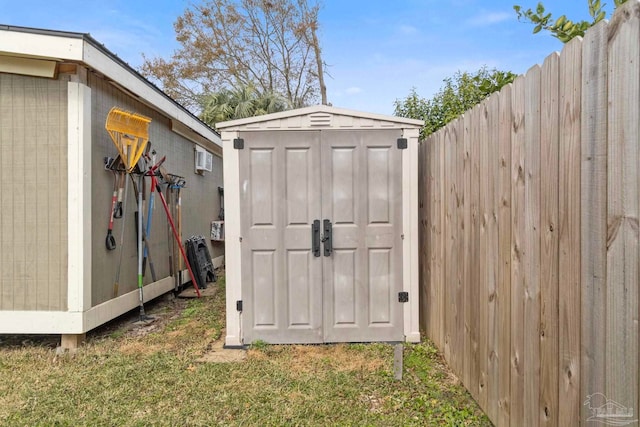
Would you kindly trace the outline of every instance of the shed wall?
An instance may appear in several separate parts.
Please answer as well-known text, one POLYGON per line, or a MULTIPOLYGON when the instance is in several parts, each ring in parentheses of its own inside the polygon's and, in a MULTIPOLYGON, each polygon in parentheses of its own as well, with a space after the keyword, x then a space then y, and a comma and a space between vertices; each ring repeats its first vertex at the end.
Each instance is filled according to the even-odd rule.
MULTIPOLYGON (((212 244, 209 238, 211 221, 217 219, 220 207, 217 187, 222 185, 222 158, 213 155, 213 170, 200 175, 194 172, 194 143, 172 131, 170 120, 122 91, 93 73, 89 73, 88 84, 92 91, 92 168, 93 172, 92 191, 92 235, 94 240, 92 258, 92 306, 96 305, 111 299, 120 250, 120 236, 123 219, 116 219, 113 232, 118 246, 114 251, 106 250, 104 242, 107 230, 113 184, 113 174, 103 168, 103 157, 116 157, 117 151, 104 127, 108 112, 114 106, 148 116, 152 119, 149 130, 152 146, 157 152, 157 160, 166 155, 164 166, 168 172, 185 177, 187 187, 182 190, 182 236, 184 241, 193 235, 203 235, 209 243, 210 255, 215 258, 224 254, 224 247, 221 243, 212 244)), ((136 200, 130 180, 128 197, 124 204, 126 210, 123 263, 120 275, 119 296, 136 289, 137 285, 137 257, 134 212, 136 208, 136 200)), ((168 249, 168 228, 165 214, 160 201, 156 196, 150 236, 150 250, 158 279, 169 276, 168 249)), ((148 268, 144 284, 152 282, 148 268)), ((147 184, 147 197, 150 190, 147 184)))
POLYGON ((6 74, 0 74, 0 177, 3 186, 0 192, 0 310, 22 310, 65 311, 67 303, 67 81, 6 74))

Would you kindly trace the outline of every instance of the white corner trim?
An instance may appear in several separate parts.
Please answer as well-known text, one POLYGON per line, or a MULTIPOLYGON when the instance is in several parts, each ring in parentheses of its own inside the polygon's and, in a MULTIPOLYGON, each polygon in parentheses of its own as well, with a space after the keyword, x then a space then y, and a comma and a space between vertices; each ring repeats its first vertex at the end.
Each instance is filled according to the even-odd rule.
POLYGON ((419 319, 419 272, 418 235, 419 231, 418 214, 418 147, 419 129, 412 128, 403 130, 403 137, 408 139, 408 147, 403 152, 403 188, 407 190, 403 192, 403 226, 404 230, 403 259, 403 286, 405 291, 409 292, 409 301, 404 306, 404 334, 407 342, 420 342, 419 319))
POLYGON ((229 346, 237 346, 242 344, 241 327, 241 317, 236 308, 236 301, 242 300, 241 277, 240 207, 239 158, 239 151, 233 148, 233 139, 238 137, 238 132, 222 132, 224 158, 223 167, 223 181, 225 185, 225 244, 226 266, 226 334, 225 343, 229 346))
POLYGON ((68 130, 67 153, 67 232, 68 238, 67 249, 68 259, 67 263, 68 291, 67 303, 69 312, 84 312, 91 307, 91 250, 92 244, 91 221, 91 90, 86 86, 77 82, 68 82, 68 130))

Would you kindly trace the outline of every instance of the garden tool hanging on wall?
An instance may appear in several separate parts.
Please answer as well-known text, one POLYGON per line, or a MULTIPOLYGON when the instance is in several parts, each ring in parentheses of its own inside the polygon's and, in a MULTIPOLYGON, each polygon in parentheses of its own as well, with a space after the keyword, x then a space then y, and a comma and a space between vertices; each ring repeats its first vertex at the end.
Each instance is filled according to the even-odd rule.
POLYGON ((104 162, 105 170, 111 171, 113 173, 114 181, 114 185, 111 202, 107 235, 105 241, 106 250, 116 250, 116 240, 112 233, 115 218, 119 218, 122 214, 118 215, 118 197, 121 187, 120 185, 121 181, 121 176, 125 176, 119 168, 121 168, 121 163, 119 155, 116 159, 108 157, 104 157, 104 162))
MULTIPOLYGON (((175 239, 175 243, 179 250, 182 256, 182 259, 186 265, 191 279, 192 284, 198 297, 202 297, 196 280, 196 277, 193 272, 185 251, 179 234, 163 193, 157 178, 159 172, 158 170, 167 157, 163 157, 157 164, 151 167, 147 173, 151 178, 151 186, 156 188, 158 196, 162 204, 168 221, 173 233, 175 239)), ((184 185, 184 180, 181 180, 183 187, 184 185)))
MULTIPOLYGON (((106 120, 105 127, 117 149, 127 174, 131 174, 145 151, 149 138, 149 126, 151 119, 142 115, 126 111, 116 107, 113 107, 108 114, 106 120)), ((114 297, 118 296, 119 279, 122 262, 123 248, 121 243, 119 260, 114 285, 114 297)), ((140 220, 138 224, 139 268, 141 271, 143 253, 141 249, 142 245, 142 223, 140 220)), ((128 180, 125 179, 124 186, 124 200, 127 201, 128 180)), ((141 309, 141 317, 144 317, 142 305, 142 290, 139 282, 139 286, 141 309)), ((122 231, 125 227, 125 215, 126 209, 123 209, 122 231)))

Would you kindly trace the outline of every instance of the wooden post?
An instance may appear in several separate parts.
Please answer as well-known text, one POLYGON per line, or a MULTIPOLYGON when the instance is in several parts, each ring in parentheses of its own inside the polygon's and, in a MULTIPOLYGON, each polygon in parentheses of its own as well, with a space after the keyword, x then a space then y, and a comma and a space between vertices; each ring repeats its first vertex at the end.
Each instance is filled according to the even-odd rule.
POLYGON ((403 372, 403 349, 404 347, 402 343, 394 345, 394 378, 399 381, 402 380, 403 372))
POLYGON ((78 349, 84 342, 86 338, 86 334, 61 334, 61 343, 60 347, 64 350, 74 351, 78 349))

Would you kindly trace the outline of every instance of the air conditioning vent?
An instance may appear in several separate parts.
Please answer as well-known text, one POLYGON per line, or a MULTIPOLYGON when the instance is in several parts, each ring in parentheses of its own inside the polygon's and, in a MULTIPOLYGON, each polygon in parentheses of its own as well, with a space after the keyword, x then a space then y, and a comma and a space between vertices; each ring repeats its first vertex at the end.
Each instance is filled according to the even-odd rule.
POLYGON ((212 171, 213 163, 213 155, 200 147, 196 145, 195 160, 195 166, 196 172, 208 171, 212 171))

